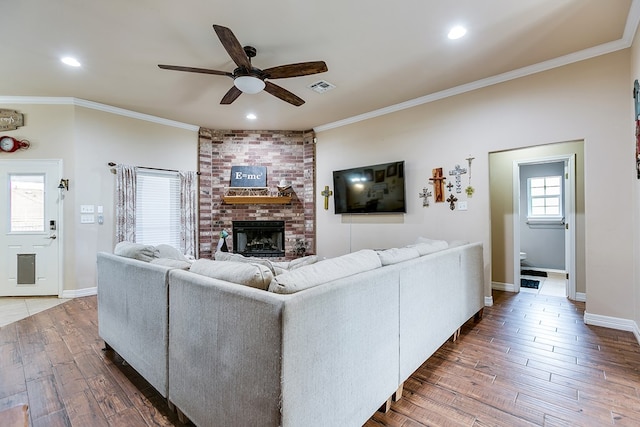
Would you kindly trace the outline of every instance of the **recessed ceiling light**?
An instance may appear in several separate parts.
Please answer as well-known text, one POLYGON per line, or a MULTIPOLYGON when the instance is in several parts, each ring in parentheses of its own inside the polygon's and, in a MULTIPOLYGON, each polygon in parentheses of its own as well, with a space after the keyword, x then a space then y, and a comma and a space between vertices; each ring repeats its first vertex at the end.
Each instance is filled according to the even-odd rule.
POLYGON ((65 57, 61 58, 61 60, 64 64, 75 67, 79 67, 81 66, 80 62, 76 59, 72 57, 65 57))
POLYGON ((246 115, 246 118, 250 120, 254 120, 258 118, 257 117, 255 114, 251 113, 250 113, 246 115))
POLYGON ((462 37, 466 34, 467 31, 465 27, 459 26, 454 26, 449 32, 448 34, 448 38, 452 40, 458 39, 462 37))

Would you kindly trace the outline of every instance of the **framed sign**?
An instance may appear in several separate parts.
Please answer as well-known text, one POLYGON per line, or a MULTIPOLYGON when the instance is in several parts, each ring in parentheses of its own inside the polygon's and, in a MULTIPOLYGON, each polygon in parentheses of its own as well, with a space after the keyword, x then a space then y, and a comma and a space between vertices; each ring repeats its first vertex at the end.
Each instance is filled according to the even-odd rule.
POLYGON ((23 114, 19 113, 14 110, 4 109, 0 109, 0 131, 14 130, 19 127, 23 126, 23 114))
POLYGON ((266 187, 267 177, 267 171, 266 166, 231 166, 231 174, 230 187, 266 187))

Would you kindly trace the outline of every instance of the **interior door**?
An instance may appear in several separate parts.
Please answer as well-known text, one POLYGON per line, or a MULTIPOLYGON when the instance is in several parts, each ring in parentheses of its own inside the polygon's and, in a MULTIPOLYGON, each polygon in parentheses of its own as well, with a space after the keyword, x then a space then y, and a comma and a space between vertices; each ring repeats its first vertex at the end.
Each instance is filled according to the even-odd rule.
POLYGON ((60 258, 61 236, 59 223, 62 192, 58 189, 61 173, 61 160, 0 160, 0 269, 0 296, 30 296, 61 295, 61 262, 60 258))

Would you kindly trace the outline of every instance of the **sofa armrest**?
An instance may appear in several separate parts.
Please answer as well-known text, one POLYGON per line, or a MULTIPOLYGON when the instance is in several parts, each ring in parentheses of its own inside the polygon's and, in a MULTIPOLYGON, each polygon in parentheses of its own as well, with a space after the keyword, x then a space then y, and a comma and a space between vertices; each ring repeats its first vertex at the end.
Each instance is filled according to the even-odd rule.
POLYGON ((168 360, 167 356, 168 340, 168 273, 171 269, 166 267, 102 252, 97 254, 97 289, 98 311, 98 329, 100 337, 147 380, 157 390, 166 398, 168 391, 168 360))

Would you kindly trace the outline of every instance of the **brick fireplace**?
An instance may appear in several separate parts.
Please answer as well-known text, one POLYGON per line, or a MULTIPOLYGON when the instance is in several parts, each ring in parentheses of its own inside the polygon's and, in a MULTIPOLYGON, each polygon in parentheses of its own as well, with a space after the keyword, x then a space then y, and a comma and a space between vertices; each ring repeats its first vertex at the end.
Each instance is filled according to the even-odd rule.
MULTIPOLYGON (((284 255, 279 258, 294 258, 300 255, 299 248, 304 245, 307 254, 315 252, 315 148, 313 131, 256 131, 216 130, 201 128, 199 134, 199 168, 200 174, 199 209, 199 233, 200 237, 199 258, 213 258, 220 231, 224 229, 232 233, 234 221, 284 221, 284 255), (283 181, 290 185, 293 192, 290 204, 224 204, 223 199, 224 189, 230 185, 231 166, 267 166, 267 188, 274 189, 283 181)), ((233 245, 236 241, 232 235, 226 240, 230 251, 234 251, 233 245)))

